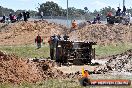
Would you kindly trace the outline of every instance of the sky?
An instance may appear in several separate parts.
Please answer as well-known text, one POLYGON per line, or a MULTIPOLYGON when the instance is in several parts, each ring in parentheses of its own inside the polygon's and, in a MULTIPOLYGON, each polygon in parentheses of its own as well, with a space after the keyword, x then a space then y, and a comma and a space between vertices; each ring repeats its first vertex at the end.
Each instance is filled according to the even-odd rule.
MULTIPOLYGON (((39 3, 41 4, 46 2, 47 1, 53 1, 63 8, 65 8, 66 10, 67 4, 67 0, 0 0, 0 6, 7 7, 5 8, 10 8, 14 10, 22 9, 23 10, 36 10, 36 7, 40 7, 39 6, 38 2, 39 3)), ((110 6, 116 9, 117 9, 117 8, 119 5, 119 3, 121 8, 123 4, 122 3, 123 0, 68 0, 69 2, 69 7, 74 7, 78 9, 84 9, 84 7, 88 7, 89 11, 99 10, 104 7, 110 6)), ((125 4, 127 8, 128 8, 132 7, 132 0, 126 0, 125 4)))

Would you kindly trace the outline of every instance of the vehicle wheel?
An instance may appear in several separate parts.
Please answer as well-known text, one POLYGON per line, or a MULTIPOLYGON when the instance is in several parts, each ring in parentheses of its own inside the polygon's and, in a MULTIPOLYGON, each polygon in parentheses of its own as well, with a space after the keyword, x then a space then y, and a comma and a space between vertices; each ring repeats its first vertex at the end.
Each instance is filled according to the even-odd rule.
POLYGON ((83 77, 80 81, 81 86, 87 86, 91 84, 90 79, 89 79, 85 77, 83 77))

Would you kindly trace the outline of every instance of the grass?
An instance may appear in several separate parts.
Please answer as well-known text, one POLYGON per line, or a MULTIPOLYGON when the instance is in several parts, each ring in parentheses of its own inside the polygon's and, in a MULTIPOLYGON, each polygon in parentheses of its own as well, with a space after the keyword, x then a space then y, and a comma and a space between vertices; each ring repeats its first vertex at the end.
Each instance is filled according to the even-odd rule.
POLYGON ((114 55, 122 53, 129 49, 132 49, 132 43, 128 43, 130 44, 119 44, 116 46, 112 45, 106 46, 94 46, 95 50, 97 56, 102 57, 114 55))
MULTIPOLYGON (((10 54, 11 53, 13 53, 21 57, 29 57, 27 58, 41 57, 48 58, 49 56, 49 46, 46 44, 47 45, 43 45, 42 48, 38 49, 37 50, 35 45, 27 45, 23 46, 25 45, 19 46, 0 46, 0 50, 6 52, 10 54)), ((132 49, 132 44, 118 44, 118 46, 111 45, 107 46, 94 46, 94 47, 96 50, 96 54, 98 57, 102 57, 107 56, 118 54, 124 52, 129 49, 132 49)))
POLYGON ((42 48, 38 49, 37 49, 35 45, 26 45, 24 46, 0 46, 0 50, 10 54, 13 53, 21 57, 26 57, 31 58, 38 57, 42 57, 46 58, 49 57, 49 49, 48 45, 43 45, 42 48))
POLYGON ((64 80, 54 79, 50 79, 52 80, 48 80, 41 82, 35 84, 23 83, 19 85, 15 85, 3 84, 0 85, 0 88, 132 88, 132 85, 128 86, 90 86, 84 87, 80 85, 78 80, 64 80))

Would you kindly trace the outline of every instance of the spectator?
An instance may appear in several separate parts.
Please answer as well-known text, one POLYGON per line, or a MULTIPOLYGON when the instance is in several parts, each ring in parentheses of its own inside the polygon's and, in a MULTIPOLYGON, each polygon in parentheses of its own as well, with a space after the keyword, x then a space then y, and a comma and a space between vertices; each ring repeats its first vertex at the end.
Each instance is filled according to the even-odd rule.
POLYGON ((6 18, 4 14, 3 17, 0 21, 1 23, 5 23, 6 18))
POLYGON ((30 14, 27 10, 26 15, 28 20, 30 18, 30 14))
POLYGON ((12 22, 12 23, 16 22, 16 18, 17 20, 16 15, 11 16, 13 17, 12 22))
POLYGON ((50 48, 50 57, 52 61, 54 58, 54 37, 53 39, 52 35, 48 41, 50 48))
POLYGON ((19 13, 17 19, 18 21, 21 20, 23 15, 21 14, 23 13, 19 13))
POLYGON ((72 23, 72 30, 75 30, 77 26, 77 22, 74 20, 72 23))
POLYGON ((43 19, 43 12, 41 12, 40 14, 41 16, 42 21, 43 19))
POLYGON ((23 16, 25 23, 27 21, 27 17, 26 12, 23 12, 23 16))
POLYGON ((43 40, 42 39, 40 35, 38 33, 38 35, 35 40, 35 43, 37 43, 37 49, 41 48, 41 44, 43 40))
POLYGON ((116 16, 120 16, 121 15, 121 11, 120 7, 117 7, 118 9, 116 13, 116 16))
POLYGON ((110 12, 112 11, 108 12, 107 16, 110 17, 112 16, 112 12, 110 12))
POLYGON ((63 37, 63 38, 66 42, 69 38, 70 37, 65 34, 63 37))
POLYGON ((96 17, 97 23, 100 23, 100 15, 98 13, 96 17))
POLYGON ((9 17, 11 22, 13 22, 13 16, 11 12, 10 11, 9 17))
POLYGON ((97 19, 95 17, 94 20, 92 23, 92 24, 96 24, 97 23, 97 19))
POLYGON ((123 12, 122 12, 125 17, 126 14, 126 8, 127 7, 123 6, 123 12))
POLYGON ((61 37, 58 33, 57 38, 58 36, 58 40, 61 40, 61 37))

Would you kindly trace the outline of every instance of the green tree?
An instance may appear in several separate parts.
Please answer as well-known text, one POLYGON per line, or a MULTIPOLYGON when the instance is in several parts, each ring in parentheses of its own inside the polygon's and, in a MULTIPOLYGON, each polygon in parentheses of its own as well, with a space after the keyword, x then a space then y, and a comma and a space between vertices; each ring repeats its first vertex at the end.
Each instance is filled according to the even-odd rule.
POLYGON ((61 11, 61 7, 59 7, 57 3, 52 2, 54 1, 49 2, 51 1, 47 1, 46 3, 41 4, 39 9, 38 9, 40 14, 42 11, 44 14, 44 16, 52 16, 50 15, 55 16, 59 16, 63 13, 61 11))
POLYGON ((7 17, 11 11, 12 14, 13 12, 14 14, 14 10, 2 7, 1 5, 0 8, 0 16, 6 15, 7 17))

